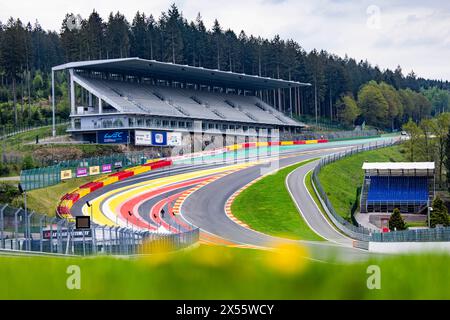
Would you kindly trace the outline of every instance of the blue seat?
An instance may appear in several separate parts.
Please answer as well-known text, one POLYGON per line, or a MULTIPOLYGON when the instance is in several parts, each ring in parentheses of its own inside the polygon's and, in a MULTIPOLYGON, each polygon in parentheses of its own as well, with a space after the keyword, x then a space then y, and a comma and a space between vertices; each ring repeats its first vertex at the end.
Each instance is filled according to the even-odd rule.
POLYGON ((428 194, 429 194, 427 177, 399 177, 375 176, 371 178, 370 186, 368 192, 368 203, 399 202, 397 203, 405 202, 426 203, 428 199, 428 194))

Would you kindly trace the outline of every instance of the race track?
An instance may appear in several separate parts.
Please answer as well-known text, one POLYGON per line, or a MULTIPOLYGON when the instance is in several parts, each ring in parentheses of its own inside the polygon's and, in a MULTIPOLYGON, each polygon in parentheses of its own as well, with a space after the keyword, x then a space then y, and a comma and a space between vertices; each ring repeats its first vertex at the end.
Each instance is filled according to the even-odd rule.
POLYGON ((228 199, 239 189, 263 175, 275 169, 338 152, 363 144, 378 143, 387 138, 375 138, 322 144, 271 148, 257 153, 246 151, 234 152, 230 155, 205 158, 201 160, 208 163, 179 163, 168 169, 152 171, 112 184, 88 194, 83 200, 76 202, 72 208, 72 215, 92 215, 95 222, 102 225, 119 226, 164 233, 184 231, 196 227, 201 229, 201 243, 262 248, 271 248, 282 242, 292 242, 301 243, 308 247, 311 259, 327 260, 331 257, 346 260, 365 259, 370 255, 366 252, 352 247, 352 240, 338 232, 334 228, 322 214, 313 201, 304 184, 304 176, 317 165, 317 161, 312 162, 298 168, 287 177, 286 185, 301 214, 309 227, 327 241, 296 241, 273 237, 241 226, 227 216, 224 208, 228 199), (85 205, 86 200, 92 202, 92 211, 85 205))

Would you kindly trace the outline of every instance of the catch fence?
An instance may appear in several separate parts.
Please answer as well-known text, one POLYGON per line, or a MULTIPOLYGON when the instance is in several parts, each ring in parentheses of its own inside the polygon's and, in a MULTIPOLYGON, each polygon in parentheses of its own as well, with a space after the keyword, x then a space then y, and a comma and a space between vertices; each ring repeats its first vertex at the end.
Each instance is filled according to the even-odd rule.
POLYGON ((99 254, 110 255, 125 255, 148 254, 165 251, 179 250, 195 244, 199 239, 199 229, 191 227, 188 231, 176 233, 161 233, 116 226, 104 226, 91 223, 90 229, 76 229, 75 223, 55 217, 51 217, 33 212, 27 212, 21 208, 14 208, 8 205, 0 205, 0 249, 7 250, 26 251, 70 255, 79 255, 83 256, 99 254))

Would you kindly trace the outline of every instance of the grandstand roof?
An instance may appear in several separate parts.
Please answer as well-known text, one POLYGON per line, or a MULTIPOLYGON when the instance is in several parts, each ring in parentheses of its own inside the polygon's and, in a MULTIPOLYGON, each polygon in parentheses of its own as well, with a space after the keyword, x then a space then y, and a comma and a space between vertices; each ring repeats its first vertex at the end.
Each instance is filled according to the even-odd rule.
POLYGON ((137 57, 129 58, 98 60, 72 62, 56 66, 51 69, 54 71, 59 71, 72 68, 75 69, 114 73, 130 75, 155 77, 162 80, 185 81, 195 83, 222 87, 243 89, 250 90, 260 90, 290 88, 304 86, 310 86, 310 83, 304 83, 238 73, 213 69, 208 69, 201 67, 197 67, 143 59, 137 57))
POLYGON ((434 170, 435 166, 434 162, 376 162, 368 163, 370 162, 365 162, 362 167, 362 169, 367 170, 434 170))

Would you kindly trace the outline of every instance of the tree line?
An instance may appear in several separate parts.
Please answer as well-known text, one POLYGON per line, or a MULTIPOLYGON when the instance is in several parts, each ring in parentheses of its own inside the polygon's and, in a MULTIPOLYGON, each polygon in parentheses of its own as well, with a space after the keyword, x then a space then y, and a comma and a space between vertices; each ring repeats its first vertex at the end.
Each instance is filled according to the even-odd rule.
MULTIPOLYGON (((0 63, 1 85, 8 90, 7 97, 12 100, 14 111, 14 122, 18 122, 17 107, 17 96, 29 103, 36 98, 33 81, 36 72, 40 72, 45 82, 52 66, 70 61, 132 57, 138 57, 188 65, 311 83, 313 87, 303 89, 301 93, 301 108, 295 111, 297 116, 314 115, 336 121, 355 113, 351 108, 342 110, 343 100, 349 102, 350 97, 365 97, 359 101, 359 112, 354 119, 385 128, 399 128, 408 116, 418 121, 428 116, 448 111, 448 92, 450 85, 448 81, 419 79, 412 70, 405 76, 400 66, 393 70, 388 69, 382 70, 366 61, 358 61, 347 56, 340 57, 323 50, 306 51, 299 43, 291 39, 283 39, 278 35, 270 39, 246 34, 244 30, 237 34, 233 30, 224 28, 217 20, 208 29, 199 13, 194 21, 188 21, 176 6, 172 5, 157 18, 142 12, 137 12, 130 23, 121 12, 112 13, 104 20, 95 10, 85 19, 74 24, 74 14, 66 13, 59 31, 44 31, 37 21, 33 25, 29 23, 25 25, 18 19, 10 18, 5 25, 0 23, 0 63), (372 101, 381 107, 381 111, 367 106, 372 101), (410 110, 410 100, 414 100, 414 110, 410 110), (391 106, 392 98, 395 104, 401 102, 402 106, 391 106), (420 100, 419 95, 424 97, 431 105, 420 100), (382 117, 386 112, 386 104, 389 118, 382 117), (398 91, 399 99, 391 91, 398 91), (379 89, 383 92, 384 102, 380 95, 379 89), (373 93, 376 97, 367 97, 373 93), (429 96, 420 91, 428 92, 429 96)), ((284 111, 288 112, 289 103, 284 103, 284 111)))
POLYGON ((356 98, 350 93, 342 95, 336 102, 336 107, 337 117, 341 123, 349 125, 353 124, 357 118, 361 118, 368 123, 380 128, 390 128, 393 130, 400 127, 410 119, 417 123, 434 113, 439 114, 445 113, 449 99, 449 95, 448 91, 434 87, 427 89, 421 89, 419 93, 408 88, 404 89, 397 89, 393 86, 385 82, 378 83, 373 80, 361 86, 356 98))
POLYGON ((445 182, 450 180, 450 113, 446 112, 440 114, 436 117, 421 120, 418 124, 410 119, 407 123, 403 125, 403 129, 408 133, 409 138, 405 143, 409 161, 415 162, 422 161, 435 162, 437 172, 436 177, 438 186, 445 189, 445 182))

